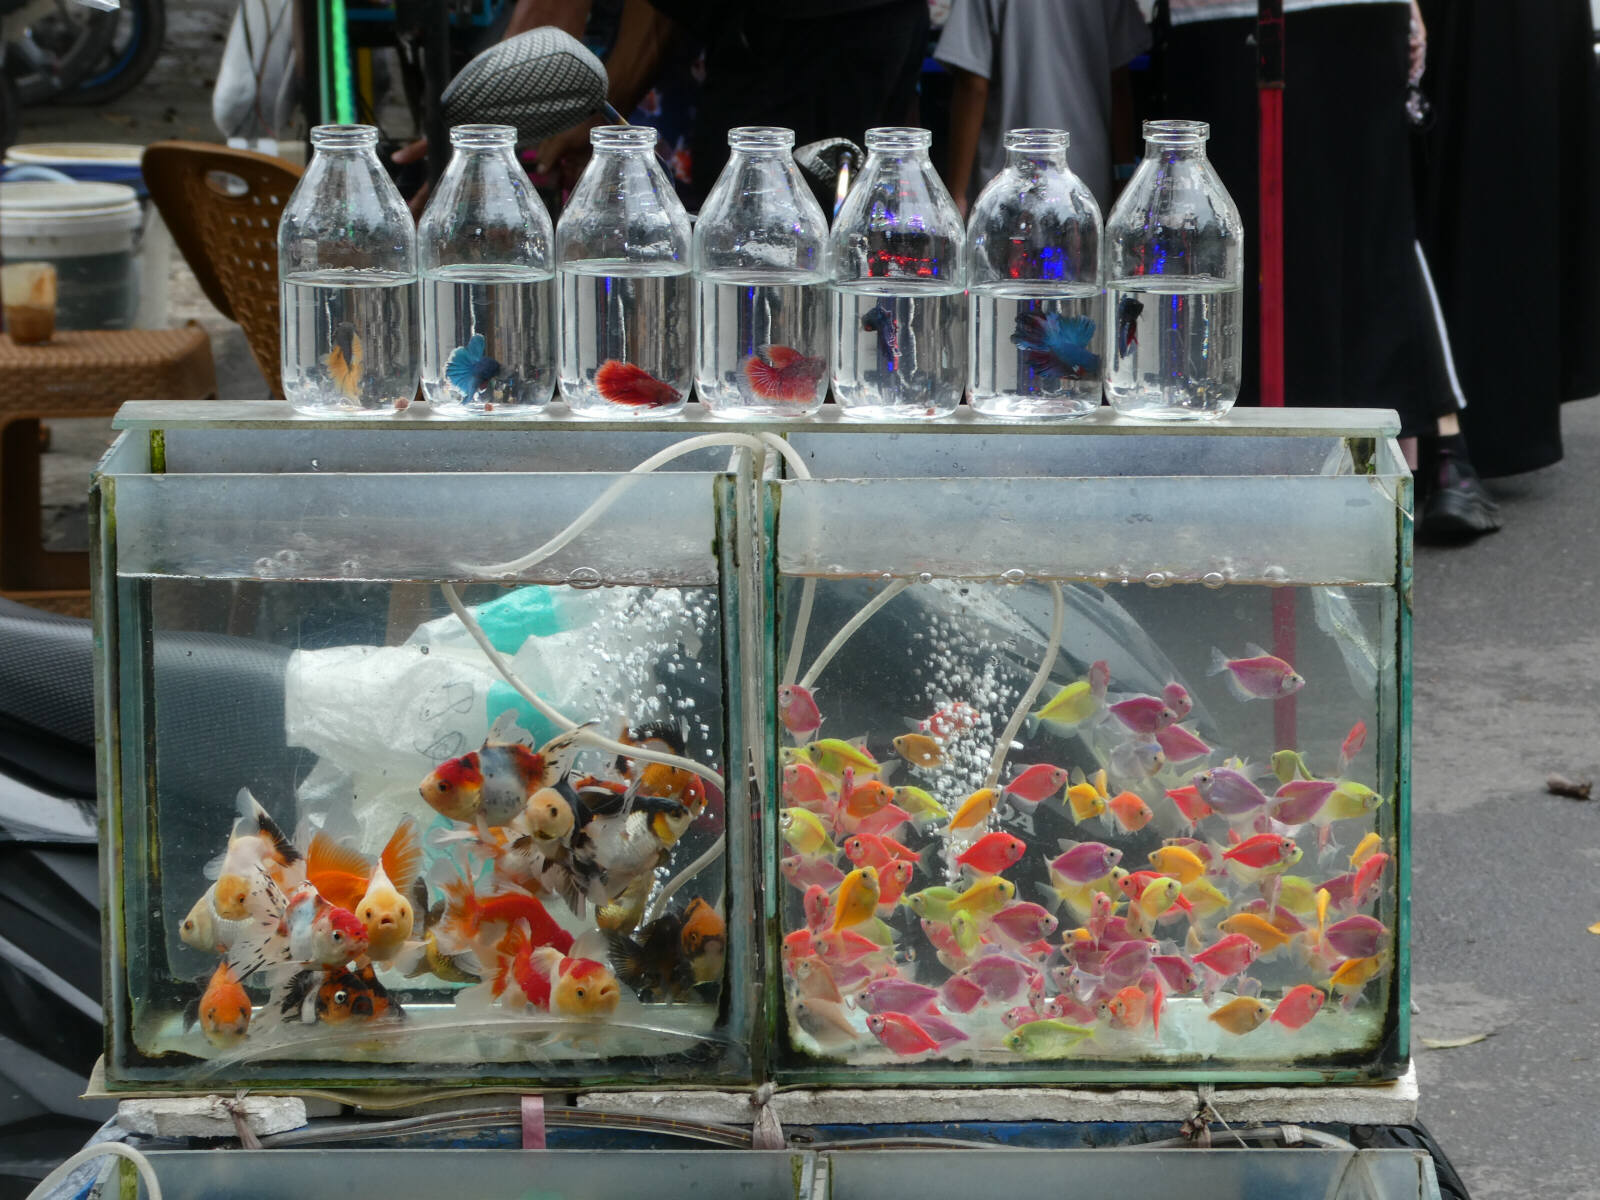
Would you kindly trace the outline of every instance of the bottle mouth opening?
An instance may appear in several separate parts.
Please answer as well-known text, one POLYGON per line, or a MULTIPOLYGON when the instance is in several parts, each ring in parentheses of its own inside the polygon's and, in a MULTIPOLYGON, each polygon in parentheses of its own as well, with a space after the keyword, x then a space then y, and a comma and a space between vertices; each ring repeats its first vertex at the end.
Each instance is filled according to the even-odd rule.
POLYGON ((1207 141, 1209 137, 1209 124, 1201 120, 1147 120, 1143 125, 1143 135, 1146 143, 1151 145, 1172 146, 1194 145, 1207 141))
POLYGON ((928 129, 916 127, 876 127, 866 131, 865 140, 868 151, 901 151, 925 149, 931 145, 932 135, 928 129))
POLYGON ((1048 128, 1024 128, 1007 131, 1004 137, 1004 145, 1007 150, 1046 153, 1057 153, 1065 151, 1070 146, 1070 136, 1067 130, 1048 128))
POLYGON ((591 144, 596 148, 619 149, 636 149, 649 150, 654 148, 658 139, 657 131, 653 127, 628 125, 598 126, 590 132, 591 144))
POLYGON ((458 148, 481 148, 514 146, 517 134, 516 127, 502 124, 466 124, 452 127, 448 132, 451 145, 458 148))
POLYGON ((793 147, 796 135, 793 130, 784 127, 764 126, 743 126, 730 129, 728 135, 728 144, 730 148, 742 150, 785 150, 793 147))
POLYGON ((344 125, 332 124, 313 127, 309 136, 314 147, 323 149, 356 148, 375 146, 378 139, 378 130, 375 126, 355 124, 344 125))

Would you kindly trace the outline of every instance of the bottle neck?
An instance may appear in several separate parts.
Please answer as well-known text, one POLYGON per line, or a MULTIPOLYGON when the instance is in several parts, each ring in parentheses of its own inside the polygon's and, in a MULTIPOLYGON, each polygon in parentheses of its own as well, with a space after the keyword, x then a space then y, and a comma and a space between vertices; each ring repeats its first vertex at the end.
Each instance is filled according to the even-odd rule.
POLYGON ((1033 174, 1047 170, 1060 170, 1066 167, 1066 151, 1013 149, 1007 151, 1007 168, 1022 174, 1033 174))

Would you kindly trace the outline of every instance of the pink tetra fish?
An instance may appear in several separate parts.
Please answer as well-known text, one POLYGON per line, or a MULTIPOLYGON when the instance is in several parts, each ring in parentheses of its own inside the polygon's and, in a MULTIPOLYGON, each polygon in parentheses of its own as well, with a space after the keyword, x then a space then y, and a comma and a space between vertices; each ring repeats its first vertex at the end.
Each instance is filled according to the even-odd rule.
POLYGON ((1367 736, 1367 727, 1364 721, 1358 719, 1341 744, 1339 773, 1343 774, 1354 759, 1364 747, 1367 736))
POLYGON ((784 684, 777 689, 777 702, 780 719, 789 732, 799 738, 818 730, 822 722, 822 717, 812 691, 797 684, 784 684))
POLYGON ((1259 949, 1251 939, 1242 934, 1229 934, 1214 944, 1193 955, 1193 961, 1224 978, 1238 974, 1255 961, 1259 954, 1259 949))
POLYGON ((1212 664, 1208 674, 1226 676, 1238 697, 1243 700, 1258 699, 1280 699, 1293 694, 1304 686, 1305 680, 1284 660, 1269 654, 1258 646, 1249 645, 1246 652, 1250 657, 1230 659, 1217 649, 1212 650, 1212 664))
POLYGON ((1233 861, 1250 868, 1259 869, 1275 865, 1293 856, 1297 847, 1293 839, 1263 832, 1223 851, 1222 857, 1226 860, 1233 861))
POLYGON ((945 1008, 958 1013, 967 1013, 986 1000, 986 992, 984 987, 964 974, 952 974, 939 989, 940 1000, 945 1008))
POLYGON ((1166 757, 1168 763, 1176 766, 1210 754, 1212 748, 1195 734, 1177 724, 1171 724, 1155 731, 1154 737, 1166 757))
POLYGON ((1066 786, 1070 773, 1061 767, 1041 762, 1028 767, 1003 787, 1002 791, 1007 795, 1034 804, 1041 803, 1066 786))
POLYGON ((1180 721, 1192 711, 1193 703, 1189 692, 1184 686, 1175 682, 1166 685, 1162 691, 1162 698, 1166 704, 1176 715, 1180 721))
POLYGON ((902 1012, 873 1013, 867 1019, 868 1030, 886 1047, 897 1055, 908 1056, 937 1051, 940 1047, 938 1042, 913 1018, 902 1012))
POLYGON ((916 1017, 917 1022, 929 1036, 936 1041, 940 1050, 952 1043, 969 1040, 966 1033, 950 1022, 935 1014, 929 1014, 916 1017))
POLYGON ((1312 820, 1327 802, 1328 798, 1338 786, 1336 781, 1294 779, 1284 784, 1275 792, 1270 809, 1272 818, 1284 825, 1297 826, 1312 820))
POLYGON ((1321 1008, 1326 999, 1326 993, 1310 984, 1300 984, 1286 993, 1273 1011, 1269 1020, 1283 1025, 1290 1030, 1298 1030, 1308 1023, 1321 1008))
POLYGON ((1388 929, 1382 922, 1368 915, 1358 914, 1328 927, 1323 931, 1322 941, 1342 958, 1366 958, 1376 956, 1387 948, 1390 938, 1388 929))
POLYGON ((1007 906, 991 919, 991 927, 1008 941, 1024 945, 1049 936, 1058 926, 1058 920, 1040 905, 1029 902, 1019 902, 1007 906))
POLYGON ((858 1002, 859 1007, 869 1013, 892 1011, 918 1014, 924 1010, 935 1010, 940 993, 937 989, 898 978, 874 980, 868 984, 862 992, 858 1002))
POLYGON ((1173 724, 1179 715, 1166 705, 1162 698, 1146 695, 1137 695, 1108 706, 1108 712, 1132 732, 1143 734, 1152 734, 1173 724))
POLYGON ((837 804, 828 794, 819 774, 809 763, 788 763, 782 768, 781 783, 785 806, 804 808, 820 816, 832 818, 837 804))
POLYGON ((1064 852, 1049 863, 1051 871, 1074 883, 1085 884, 1103 878, 1121 861, 1122 851, 1099 842, 1074 843, 1062 842, 1064 852))
POLYGON ((829 860, 796 854, 783 858, 780 863, 780 871, 791 885, 803 891, 815 884, 830 889, 837 886, 844 878, 844 871, 829 860))
POLYGON ((990 1001, 1007 1002, 1027 993, 1036 986, 1042 991, 1042 976, 1017 960, 1001 955, 988 955, 965 969, 960 973, 982 988, 985 997, 990 1001))

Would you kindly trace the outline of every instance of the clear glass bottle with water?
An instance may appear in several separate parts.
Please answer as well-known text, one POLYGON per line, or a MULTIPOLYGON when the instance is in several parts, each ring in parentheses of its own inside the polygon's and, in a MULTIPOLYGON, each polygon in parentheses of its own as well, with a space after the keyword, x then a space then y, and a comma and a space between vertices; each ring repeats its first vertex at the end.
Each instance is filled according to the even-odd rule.
POLYGON ((320 415, 406 408, 415 397, 418 385, 418 316, 415 227, 407 207, 376 156, 377 129, 360 125, 324 125, 310 131, 315 155, 284 209, 278 230, 282 380, 286 397, 298 411, 320 415))
POLYGON ((680 412, 690 389, 693 371, 693 286, 690 271, 691 232, 688 216, 655 155, 656 131, 645 126, 603 126, 590 131, 594 153, 558 222, 556 232, 560 300, 558 378, 561 393, 576 415, 615 418, 663 416, 680 412))
POLYGON ((957 408, 966 385, 968 341, 963 247, 965 234, 959 212, 929 160, 930 131, 916 128, 882 127, 866 131, 868 159, 834 224, 829 243, 829 265, 832 284, 832 387, 846 418, 920 420, 946 416, 957 408))
POLYGON ((449 131, 454 154, 435 190, 418 227, 418 254, 421 283, 421 368, 423 392, 436 412, 516 413, 519 408, 547 403, 555 386, 553 232, 548 213, 515 156, 516 129, 506 125, 461 125, 449 131))
POLYGON ((735 418, 808 416, 821 408, 828 383, 826 217, 801 178, 792 158, 793 130, 773 127, 738 127, 729 132, 730 157, 695 222, 693 246, 697 293, 696 385, 701 401, 715 416, 735 418))
POLYGON ((1104 365, 1103 280, 1100 269, 1101 214, 1090 190, 1067 166, 1068 133, 1060 129, 1019 129, 1006 132, 1007 166, 983 189, 972 209, 966 243, 967 279, 971 304, 970 403, 979 413, 1004 418, 1080 417, 1100 407, 1104 365))
POLYGON ((1109 399, 1122 414, 1159 419, 1194 419, 1220 416, 1233 406, 1240 388, 1242 341, 1243 233, 1239 212, 1204 153, 1209 128, 1204 122, 1170 120, 1144 123, 1145 158, 1115 205, 1106 225, 1107 325, 1110 333, 1106 388, 1109 399))

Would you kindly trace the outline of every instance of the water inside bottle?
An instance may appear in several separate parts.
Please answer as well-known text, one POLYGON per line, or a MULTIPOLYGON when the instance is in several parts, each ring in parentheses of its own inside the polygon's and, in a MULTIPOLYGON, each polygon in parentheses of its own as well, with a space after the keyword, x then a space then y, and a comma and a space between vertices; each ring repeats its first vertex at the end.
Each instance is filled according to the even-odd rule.
POLYGON ((422 375, 424 393, 437 412, 491 412, 548 402, 555 386, 553 280, 550 272, 509 265, 447 266, 424 278, 422 285, 423 320, 422 375))
POLYGON ((287 276, 280 285, 284 394, 297 410, 316 413, 404 408, 415 398, 419 379, 417 286, 413 277, 393 272, 319 271, 287 276))
POLYGON ((696 382, 700 398, 717 416, 792 417, 813 413, 821 405, 828 383, 825 277, 811 272, 765 272, 758 274, 734 273, 704 275, 698 282, 699 319, 696 382))
POLYGON ((674 263, 638 263, 621 260, 586 260, 564 265, 560 271, 560 327, 559 384, 562 395, 578 415, 661 416, 680 411, 692 384, 693 324, 692 278, 687 267, 674 263))
POLYGON ((833 386, 836 400, 852 417, 867 419, 913 419, 946 415, 956 409, 965 388, 967 371, 966 298, 964 290, 941 281, 871 280, 834 286, 833 386))
POLYGON ((1203 276, 1183 279, 1155 276, 1109 282, 1107 316, 1110 326, 1106 394, 1123 414, 1158 419, 1180 419, 1220 416, 1233 406, 1240 387, 1242 292, 1238 284, 1203 276))
POLYGON ((984 285, 972 289, 971 358, 973 366, 971 403, 974 409, 991 416, 1024 418, 1084 416, 1100 406, 1104 364, 1103 297, 1098 285, 1026 282, 984 285))

